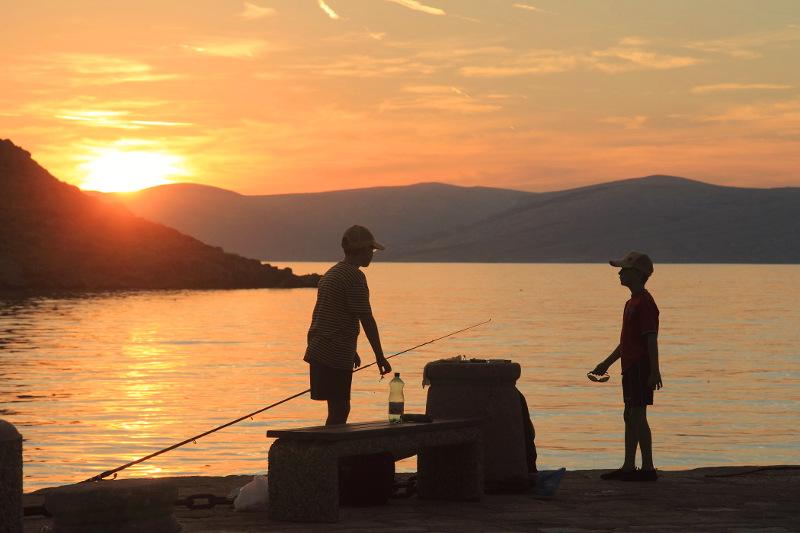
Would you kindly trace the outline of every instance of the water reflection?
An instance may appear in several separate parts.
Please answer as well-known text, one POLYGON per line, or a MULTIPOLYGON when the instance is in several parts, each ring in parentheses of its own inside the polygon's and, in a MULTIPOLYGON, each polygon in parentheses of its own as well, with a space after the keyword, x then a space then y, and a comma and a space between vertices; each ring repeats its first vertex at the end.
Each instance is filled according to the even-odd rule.
MULTIPOLYGON (((124 292, 16 297, 0 296, 0 414, 17 426, 25 438, 25 490, 83 480, 209 430, 308 388, 307 369, 302 357, 315 291, 299 290, 124 292)), ((614 468, 621 461, 622 405, 618 374, 605 384, 590 383, 584 373, 613 347, 626 294, 615 282, 615 270, 599 265, 412 265, 375 263, 366 271, 386 353, 395 353, 491 317, 492 323, 391 359, 406 381, 406 410, 424 413, 427 392, 421 387, 422 369, 428 361, 460 354, 478 358, 507 358, 523 365, 518 387, 526 396, 536 428, 541 467, 614 468), (552 282, 567 278, 567 286, 552 282)), ((662 369, 665 385, 650 413, 657 466, 664 469, 723 464, 795 463, 800 448, 793 437, 800 418, 798 309, 793 299, 800 282, 800 267, 692 266, 666 265, 648 282, 662 309, 662 369)), ((268 446, 266 429, 323 423, 325 407, 305 396, 124 471, 124 475, 216 475, 265 473, 268 446)), ((352 420, 383 419, 388 384, 369 368, 354 376, 352 420)), ((327 265, 291 265, 297 273, 323 270, 327 265)), ((364 343, 361 355, 372 353, 364 343)))

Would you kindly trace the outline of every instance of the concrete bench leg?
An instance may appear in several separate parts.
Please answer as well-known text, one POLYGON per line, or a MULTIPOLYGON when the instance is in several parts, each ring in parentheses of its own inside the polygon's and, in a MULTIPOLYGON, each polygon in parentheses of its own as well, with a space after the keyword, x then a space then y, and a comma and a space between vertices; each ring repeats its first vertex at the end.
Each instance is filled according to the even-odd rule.
POLYGON ((278 439, 270 446, 268 475, 269 491, 269 515, 271 519, 282 521, 318 522, 337 522, 339 516, 338 459, 331 444, 297 442, 285 443, 278 439))
POLYGON ((482 447, 479 441, 459 444, 432 447, 420 451, 418 455, 418 493, 420 499, 433 499, 457 501, 480 501, 483 495, 483 478, 482 447))

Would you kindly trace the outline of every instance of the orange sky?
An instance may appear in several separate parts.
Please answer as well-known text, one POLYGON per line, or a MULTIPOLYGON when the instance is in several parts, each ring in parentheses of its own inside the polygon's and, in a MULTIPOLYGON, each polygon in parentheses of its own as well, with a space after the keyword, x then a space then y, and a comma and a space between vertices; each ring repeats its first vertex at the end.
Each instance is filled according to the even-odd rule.
POLYGON ((191 181, 251 194, 304 192, 433 181, 539 191, 562 189, 651 174, 671 174, 718 184, 757 187, 800 186, 800 2, 793 0, 533 0, 255 0, 251 2, 208 0, 31 0, 3 5, 0 40, 0 135, 23 147, 58 178, 86 188, 117 190, 146 187, 163 181, 191 181))

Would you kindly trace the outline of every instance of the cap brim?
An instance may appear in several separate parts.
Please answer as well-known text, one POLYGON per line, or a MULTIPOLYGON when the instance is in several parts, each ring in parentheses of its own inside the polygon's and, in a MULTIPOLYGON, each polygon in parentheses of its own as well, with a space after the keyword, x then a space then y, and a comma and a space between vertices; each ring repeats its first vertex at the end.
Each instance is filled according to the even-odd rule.
POLYGON ((377 249, 381 251, 385 251, 386 247, 382 244, 375 241, 374 243, 373 241, 373 246, 377 249))

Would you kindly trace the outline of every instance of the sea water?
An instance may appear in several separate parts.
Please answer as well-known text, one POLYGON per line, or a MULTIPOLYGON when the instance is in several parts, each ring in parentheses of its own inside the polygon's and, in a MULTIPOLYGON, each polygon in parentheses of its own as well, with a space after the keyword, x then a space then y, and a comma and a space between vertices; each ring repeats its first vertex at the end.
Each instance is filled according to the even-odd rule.
MULTIPOLYGON (((118 467, 242 417, 240 422, 119 472, 119 477, 189 475, 263 474, 267 472, 268 429, 324 424, 325 405, 303 396, 249 417, 245 416, 308 389, 307 366, 302 359, 316 291, 312 288, 218 291, 131 291, 0 296, 0 417, 14 424, 23 436, 25 490, 77 482, 118 467)), ((617 468, 622 462, 623 430, 619 367, 613 366, 607 383, 590 382, 585 376, 616 347, 627 289, 619 285, 617 270, 605 264, 381 264, 379 256, 365 271, 386 355, 423 345, 389 360, 405 381, 405 413, 424 413, 427 390, 422 387, 422 371, 426 362, 461 355, 471 358, 511 359, 523 367, 517 386, 526 396, 535 428, 540 469, 617 468), (486 320, 491 322, 434 342, 429 341, 486 320)), ((795 300, 800 288, 800 266, 710 265, 658 265, 648 285, 661 310, 660 361, 664 386, 649 409, 656 467, 668 470, 707 466, 797 464, 800 450, 797 428, 800 423, 800 307, 795 300)), ((354 375, 351 421, 385 420, 389 385, 374 365, 354 375)), ((292 266, 297 273, 324 272, 331 264, 273 262, 279 266, 292 266)), ((358 347, 364 365, 375 360, 363 334, 358 347)), ((414 470, 414 461, 405 461, 398 470, 414 470)))

